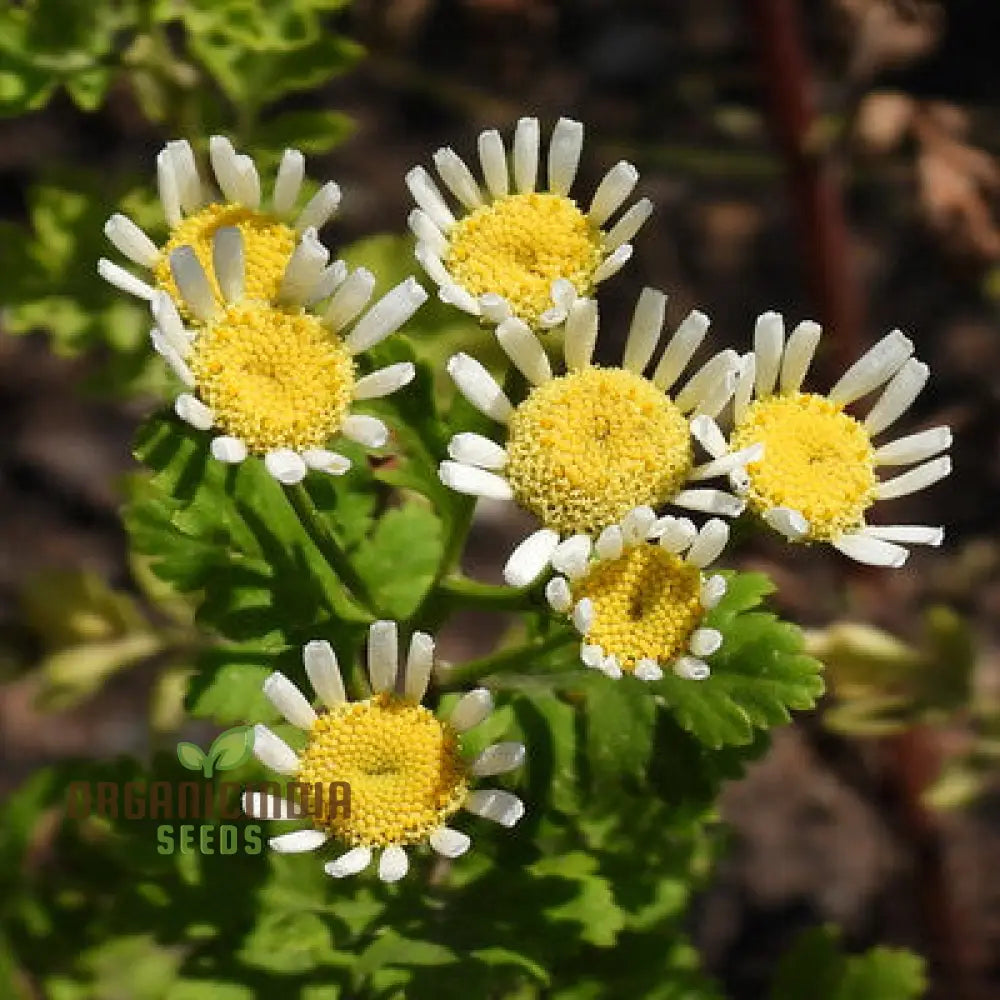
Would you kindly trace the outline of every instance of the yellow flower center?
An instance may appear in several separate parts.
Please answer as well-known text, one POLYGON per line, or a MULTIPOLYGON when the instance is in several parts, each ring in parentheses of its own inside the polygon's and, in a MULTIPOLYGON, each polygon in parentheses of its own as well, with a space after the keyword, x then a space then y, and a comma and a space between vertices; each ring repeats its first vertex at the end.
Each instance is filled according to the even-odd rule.
POLYGON ((296 233, 275 216, 238 205, 215 203, 187 217, 173 229, 154 267, 154 273, 160 288, 164 290, 184 309, 170 269, 169 256, 174 249, 187 245, 193 248, 214 289, 218 301, 222 304, 223 298, 215 279, 212 261, 213 236, 220 227, 238 227, 244 242, 245 294, 247 298, 270 301, 275 298, 288 261, 297 242, 296 233))
POLYGON ((346 782, 350 789, 350 814, 344 817, 339 809, 313 818, 315 823, 342 840, 356 846, 380 847, 421 843, 461 807, 468 794, 467 769, 461 756, 457 732, 422 705, 383 692, 366 701, 343 703, 317 718, 302 756, 297 780, 306 784, 346 782))
POLYGON ((689 639, 705 614, 700 600, 701 576, 697 568, 655 544, 642 544, 626 550, 618 559, 594 563, 586 575, 571 584, 574 602, 589 597, 594 605, 594 622, 585 638, 588 643, 600 645, 606 655, 615 654, 622 669, 632 671, 640 659, 651 659, 664 666, 684 653, 689 639))
POLYGON ((571 281, 579 295, 587 295, 592 289, 593 273, 603 257, 600 232, 568 197, 546 193, 511 194, 476 209, 457 223, 449 234, 449 249, 444 262, 454 279, 475 297, 488 293, 497 293, 505 298, 517 316, 534 327, 540 315, 552 306, 551 285, 557 278, 571 281))
POLYGON ((219 319, 199 332, 189 361, 201 399, 214 411, 218 427, 244 441, 251 452, 262 454, 278 448, 305 449, 322 447, 339 430, 349 410, 355 382, 353 358, 340 338, 325 328, 315 316, 298 310, 278 308, 257 302, 242 300, 224 308, 219 319))
POLYGON ((623 369, 588 368, 549 381, 533 390, 511 417, 506 448, 509 458, 505 473, 518 502, 541 519, 545 526, 566 534, 598 531, 617 521, 638 504, 656 506, 668 501, 681 489, 692 467, 693 457, 688 422, 670 398, 650 381, 623 369))
POLYGON ((753 403, 733 433, 732 446, 735 450, 761 441, 765 448, 763 460, 747 465, 750 482, 748 502, 759 514, 777 505, 800 511, 811 525, 807 537, 814 540, 830 540, 862 525, 865 511, 876 499, 877 479, 874 470, 874 450, 868 433, 858 421, 843 412, 841 407, 820 395, 799 393, 785 396, 773 396, 753 403))

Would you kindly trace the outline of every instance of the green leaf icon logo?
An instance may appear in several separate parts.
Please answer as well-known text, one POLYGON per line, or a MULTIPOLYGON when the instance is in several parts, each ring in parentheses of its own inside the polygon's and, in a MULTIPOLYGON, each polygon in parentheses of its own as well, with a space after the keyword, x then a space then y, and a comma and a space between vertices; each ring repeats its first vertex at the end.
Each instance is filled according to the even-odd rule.
POLYGON ((225 771, 235 769, 247 761, 252 754, 254 735, 252 727, 244 726, 227 730, 219 735, 206 753, 193 743, 183 741, 178 744, 177 751, 178 760, 187 769, 202 772, 206 778, 211 778, 215 770, 225 771))

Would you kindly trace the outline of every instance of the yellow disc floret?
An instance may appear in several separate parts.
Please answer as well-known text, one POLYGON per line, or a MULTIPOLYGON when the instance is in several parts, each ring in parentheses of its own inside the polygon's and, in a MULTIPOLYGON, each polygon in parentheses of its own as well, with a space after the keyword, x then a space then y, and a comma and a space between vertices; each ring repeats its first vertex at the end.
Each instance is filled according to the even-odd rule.
POLYGON ((183 301, 180 297, 171 273, 169 257, 173 250, 186 245, 193 248, 221 304, 223 298, 216 282, 212 261, 213 239, 217 230, 224 227, 238 227, 243 239, 245 272, 244 293, 247 298, 269 301, 275 299, 286 266, 297 242, 296 233, 275 216, 234 204, 219 204, 215 203, 182 220, 173 230, 154 267, 154 271, 159 287, 165 291, 183 308, 183 301))
POLYGON ((809 523, 808 539, 828 541, 863 525, 865 511, 876 499, 877 480, 874 469, 874 450, 869 436, 862 424, 842 411, 842 407, 819 395, 798 393, 785 396, 773 396, 753 403, 732 434, 732 448, 739 449, 760 441, 765 446, 763 460, 746 465, 750 483, 748 502, 759 514, 775 506, 790 507, 802 513, 809 523))
POLYGON ((346 782, 350 789, 350 815, 342 815, 343 810, 328 810, 313 820, 343 841, 356 846, 380 847, 421 843, 462 806, 468 794, 467 769, 462 759, 457 732, 426 708, 414 702, 383 692, 366 701, 339 704, 316 720, 301 758, 297 779, 304 784, 346 782))
POLYGON ((223 309, 219 318, 198 333, 188 362, 196 379, 198 396, 214 411, 217 426, 242 440, 251 452, 262 454, 281 448, 300 450, 323 447, 340 428, 349 410, 355 384, 353 359, 340 337, 330 332, 315 316, 295 309, 285 309, 244 300, 223 309))
POLYGON ((449 233, 449 247, 444 262, 455 281, 475 297, 488 293, 499 294, 505 298, 517 316, 534 327, 540 315, 552 306, 551 287, 556 279, 563 278, 571 281, 580 296, 588 295, 592 291, 594 271, 603 258, 600 232, 568 197, 546 193, 528 193, 505 196, 488 205, 479 207, 458 222, 449 233))
POLYGON ((511 416, 506 447, 509 459, 504 473, 519 504, 539 517, 545 526, 566 534, 597 531, 621 519, 631 509, 644 503, 654 507, 670 500, 684 485, 694 459, 687 420, 668 396, 649 381, 624 369, 589 368, 551 380, 536 388, 511 416))
POLYGON ((584 640, 602 647, 605 655, 614 655, 623 670, 632 671, 640 659, 650 659, 663 666, 685 653, 688 641, 705 614, 700 600, 701 576, 698 569, 657 545, 641 544, 625 550, 618 559, 595 562, 585 576, 571 583, 573 601, 589 598, 594 604, 594 620, 584 640))

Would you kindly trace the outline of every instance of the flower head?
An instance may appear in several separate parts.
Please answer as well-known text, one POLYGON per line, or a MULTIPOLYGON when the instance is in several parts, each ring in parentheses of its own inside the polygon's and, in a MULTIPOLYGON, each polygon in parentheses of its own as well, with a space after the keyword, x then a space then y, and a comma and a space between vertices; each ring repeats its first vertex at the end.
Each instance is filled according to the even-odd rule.
POLYGON ((358 378, 355 358, 402 326, 427 297, 412 277, 398 285, 361 316, 373 291, 375 276, 361 267, 350 274, 342 261, 328 264, 329 253, 309 228, 284 267, 274 302, 254 298, 246 291, 246 249, 242 232, 233 226, 217 230, 212 239, 212 278, 191 247, 179 247, 170 254, 171 270, 185 311, 196 318, 196 324, 187 329, 171 296, 163 290, 154 294, 152 342, 188 390, 177 397, 174 407, 179 416, 199 430, 219 429, 211 445, 212 456, 224 462, 240 462, 250 453, 261 455, 273 477, 288 485, 301 481, 309 468, 340 475, 351 466, 347 458, 326 448, 338 433, 367 447, 379 448, 388 440, 388 429, 375 417, 351 413, 352 401, 386 396, 410 382, 415 374, 412 363, 398 363, 358 378), (304 306, 329 296, 321 314, 304 306))
POLYGON ((535 330, 551 328, 564 322, 575 299, 590 296, 598 284, 616 273, 632 256, 631 240, 652 212, 652 202, 644 198, 634 204, 607 230, 603 228, 630 195, 639 177, 635 167, 623 161, 612 167, 598 187, 585 213, 570 195, 583 145, 583 125, 563 117, 554 127, 548 149, 546 186, 539 187, 540 136, 538 119, 522 118, 517 125, 509 160, 499 131, 489 130, 479 135, 478 150, 484 181, 483 187, 454 150, 442 147, 433 157, 439 176, 460 207, 457 217, 428 172, 418 165, 405 178, 417 206, 408 219, 417 240, 416 255, 430 277, 440 286, 441 299, 496 325, 513 315, 535 330))
MULTIPOLYGON (((898 330, 888 334, 859 359, 825 396, 800 390, 821 335, 819 325, 808 321, 799 324, 786 340, 782 316, 765 312, 756 323, 754 351, 744 360, 735 395, 732 446, 738 449, 757 442, 764 446, 763 456, 747 464, 738 485, 745 492, 750 508, 792 542, 827 542, 855 560, 876 566, 901 566, 909 552, 900 543, 939 545, 943 538, 942 528, 916 525, 868 525, 867 516, 877 501, 903 496, 929 486, 951 473, 950 457, 935 457, 951 445, 951 431, 943 425, 879 445, 875 442, 910 406, 929 378, 929 366, 911 357, 914 344, 898 330), (846 406, 884 386, 880 396, 862 420, 847 413, 846 406), (903 474, 887 480, 878 479, 878 468, 923 463, 903 474)), ((724 456, 726 446, 720 440, 716 453, 724 456)))
POLYGON ((551 562, 563 574, 552 577, 546 585, 546 598, 554 611, 570 616, 583 638, 580 655, 583 664, 618 679, 624 672, 646 682, 660 679, 665 668, 686 679, 701 680, 711 673, 706 659, 722 645, 722 633, 703 624, 706 613, 716 606, 727 589, 723 576, 705 577, 702 570, 717 558, 728 542, 729 530, 725 522, 712 518, 699 531, 688 518, 668 516, 658 518, 649 506, 641 506, 631 510, 621 522, 605 528, 592 546, 590 540, 570 539, 556 549, 551 562))
POLYGON ((318 230, 333 216, 341 200, 340 188, 329 181, 297 212, 296 207, 304 175, 304 157, 298 150, 286 149, 277 174, 270 200, 265 207, 258 171, 251 157, 237 153, 228 139, 214 135, 209 142, 210 163, 218 191, 210 189, 200 177, 191 145, 185 140, 170 141, 156 157, 160 198, 170 232, 165 244, 159 248, 137 225, 124 215, 114 214, 105 225, 105 235, 129 261, 151 271, 149 282, 103 257, 98 264, 99 273, 118 288, 152 302, 157 290, 165 291, 183 308, 170 263, 174 249, 190 246, 209 277, 212 293, 219 304, 226 297, 213 276, 211 266, 215 234, 222 228, 235 228, 240 232, 246 249, 245 290, 249 299, 272 300, 277 294, 288 262, 302 235, 311 229, 318 230))
MULTIPOLYGON (((414 632, 404 667, 400 670, 397 625, 392 621, 377 621, 370 626, 367 660, 372 696, 360 701, 348 701, 334 651, 326 641, 312 641, 302 650, 306 674, 326 709, 317 711, 287 677, 275 671, 264 683, 264 693, 289 723, 308 733, 304 750, 298 754, 266 726, 255 726, 254 753, 267 767, 308 787, 346 781, 350 791, 350 810, 313 809, 312 827, 272 838, 269 845, 279 853, 316 850, 332 837, 349 849, 324 867, 327 873, 337 878, 360 872, 370 864, 374 851, 381 851, 378 873, 385 882, 401 879, 409 869, 406 848, 427 844, 444 857, 457 858, 470 847, 470 837, 446 824, 461 808, 510 828, 523 816, 523 804, 514 794, 498 789, 470 789, 476 778, 500 774, 518 768, 524 759, 524 747, 517 743, 494 743, 470 761, 462 753, 462 734, 479 724, 492 711, 491 695, 483 688, 465 694, 445 721, 420 704, 432 672, 434 643, 428 634, 414 632)), ((288 802, 258 793, 244 795, 244 811, 259 818, 294 818, 288 802)))
POLYGON ((596 305, 592 300, 576 300, 568 314, 564 350, 567 372, 556 377, 541 342, 522 320, 509 317, 495 331, 503 350, 533 386, 526 399, 515 406, 480 363, 462 353, 452 358, 447 367, 458 387, 472 404, 505 427, 505 446, 476 434, 457 434, 448 446, 451 459, 440 464, 441 479, 452 489, 474 495, 511 499, 538 518, 542 527, 526 539, 509 559, 504 575, 513 586, 527 585, 541 573, 562 537, 593 536, 637 506, 661 507, 667 504, 733 517, 743 511, 744 501, 719 489, 688 488, 690 483, 726 474, 758 454, 758 445, 697 466, 693 439, 722 438, 714 419, 732 396, 739 357, 730 350, 713 356, 675 393, 673 388, 705 336, 710 321, 703 314, 692 311, 669 340, 651 378, 644 376, 661 336, 667 296, 646 288, 637 302, 621 368, 601 368, 591 364, 598 328, 596 305))

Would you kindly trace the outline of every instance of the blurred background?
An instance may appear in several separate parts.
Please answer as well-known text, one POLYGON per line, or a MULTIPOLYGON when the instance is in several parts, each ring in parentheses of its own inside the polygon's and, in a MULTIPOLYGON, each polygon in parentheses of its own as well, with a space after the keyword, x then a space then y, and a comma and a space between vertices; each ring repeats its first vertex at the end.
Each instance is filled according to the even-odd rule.
MULTIPOLYGON (((755 998, 795 932, 818 921, 838 923, 850 948, 881 942, 910 946, 930 958, 933 997, 986 999, 1000 995, 1000 542, 997 526, 1000 341, 1000 60, 1000 7, 985 0, 659 0, 358 0, 353 4, 177 4, 177 18, 162 18, 165 3, 11 3, 0 17, 0 610, 0 796, 42 764, 77 754, 141 753, 178 718, 178 672, 191 626, 183 608, 164 611, 149 571, 129 556, 119 512, 135 426, 159 401, 164 379, 150 359, 142 310, 124 304, 96 278, 103 220, 122 203, 150 216, 155 154, 166 138, 222 130, 267 166, 286 143, 303 147, 312 179, 339 181, 345 201, 325 240, 392 277, 415 271, 403 233, 410 202, 402 176, 446 143, 470 156, 481 128, 509 129, 520 115, 577 117, 589 130, 577 188, 584 193, 621 157, 636 163, 657 213, 636 241, 634 262, 602 291, 602 356, 617 359, 633 302, 645 283, 669 291, 673 323, 695 306, 711 315, 716 345, 747 349, 755 316, 766 308, 823 322, 827 335, 812 378, 823 389, 876 338, 896 325, 908 332, 934 373, 906 429, 949 423, 955 431, 955 474, 932 491, 893 503, 889 520, 948 525, 942 549, 915 552, 900 572, 866 571, 830 554, 741 539, 733 561, 774 577, 779 611, 808 629, 813 651, 827 663, 830 693, 819 711, 774 734, 774 748, 723 799, 730 851, 691 916, 691 930, 710 968, 737 1000, 755 998), (323 25, 324 42, 300 53, 290 42, 301 7, 323 25), (257 63, 226 47, 244 31, 249 47, 265 45, 266 27, 285 40, 257 63)), ((465 569, 492 579, 524 524, 486 505, 480 511, 465 569)), ((481 654, 497 625, 463 620, 446 636, 446 657, 481 654)), ((455 318, 432 308, 427 328, 443 320, 468 335, 455 318)))

